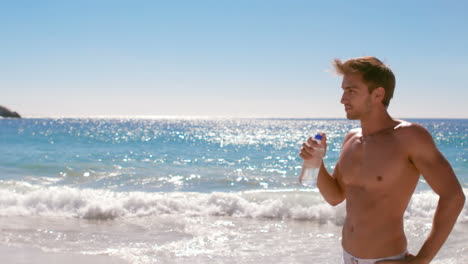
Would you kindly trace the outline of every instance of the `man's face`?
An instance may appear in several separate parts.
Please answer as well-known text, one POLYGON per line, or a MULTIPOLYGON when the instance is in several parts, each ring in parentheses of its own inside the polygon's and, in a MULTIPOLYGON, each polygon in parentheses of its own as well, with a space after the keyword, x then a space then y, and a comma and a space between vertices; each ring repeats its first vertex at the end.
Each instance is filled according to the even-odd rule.
POLYGON ((358 120, 363 118, 366 114, 370 113, 372 104, 371 103, 371 96, 368 90, 367 86, 362 80, 361 74, 357 73, 353 73, 349 74, 344 74, 342 84, 343 94, 340 102, 344 105, 347 116, 347 118, 353 120, 358 120))

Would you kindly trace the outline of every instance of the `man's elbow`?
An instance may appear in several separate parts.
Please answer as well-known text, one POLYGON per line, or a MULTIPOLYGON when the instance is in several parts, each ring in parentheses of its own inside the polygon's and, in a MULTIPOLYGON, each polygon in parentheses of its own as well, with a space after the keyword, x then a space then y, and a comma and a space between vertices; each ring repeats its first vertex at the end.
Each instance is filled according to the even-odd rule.
POLYGON ((466 201, 466 197, 463 191, 463 190, 460 189, 460 191, 454 192, 449 195, 446 200, 447 202, 447 204, 449 204, 453 207, 457 208, 460 212, 462 210, 464 206, 466 201))
POLYGON ((463 208, 465 204, 466 200, 466 197, 464 193, 463 192, 462 190, 460 194, 459 193, 460 206, 463 208))
POLYGON ((458 195, 458 201, 459 205, 458 210, 459 208, 459 214, 460 214, 464 207, 466 201, 466 197, 464 193, 463 192, 462 190, 461 194, 458 195))
POLYGON ((330 198, 326 199, 326 200, 330 205, 335 206, 336 206, 343 202, 346 199, 343 197, 334 197, 330 198))
POLYGON ((459 190, 461 191, 457 192, 456 197, 455 199, 457 200, 461 207, 463 207, 466 201, 466 197, 463 191, 464 190, 459 190))

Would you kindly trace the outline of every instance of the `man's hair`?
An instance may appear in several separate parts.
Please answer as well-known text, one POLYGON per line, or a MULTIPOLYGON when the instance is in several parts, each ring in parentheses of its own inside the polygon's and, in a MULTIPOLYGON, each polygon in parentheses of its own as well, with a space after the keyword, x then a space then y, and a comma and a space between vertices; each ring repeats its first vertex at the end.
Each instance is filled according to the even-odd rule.
POLYGON ((364 82, 368 87, 369 93, 379 87, 383 87, 385 91, 385 95, 382 102, 387 108, 393 96, 395 85, 395 76, 390 68, 375 57, 369 57, 363 57, 346 60, 344 63, 337 59, 334 60, 333 64, 337 73, 342 75, 350 73, 360 73, 364 82))

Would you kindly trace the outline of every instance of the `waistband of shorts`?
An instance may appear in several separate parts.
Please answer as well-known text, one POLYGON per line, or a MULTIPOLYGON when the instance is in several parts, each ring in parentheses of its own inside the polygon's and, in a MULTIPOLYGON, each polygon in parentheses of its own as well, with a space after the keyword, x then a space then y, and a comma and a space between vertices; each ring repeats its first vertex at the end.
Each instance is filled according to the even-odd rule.
POLYGON ((343 248, 343 255, 345 259, 347 259, 353 263, 359 264, 360 263, 372 263, 377 261, 386 260, 395 260, 404 259, 408 253, 408 250, 406 250, 402 253, 397 255, 384 257, 380 258, 370 259, 359 258, 355 257, 343 248))

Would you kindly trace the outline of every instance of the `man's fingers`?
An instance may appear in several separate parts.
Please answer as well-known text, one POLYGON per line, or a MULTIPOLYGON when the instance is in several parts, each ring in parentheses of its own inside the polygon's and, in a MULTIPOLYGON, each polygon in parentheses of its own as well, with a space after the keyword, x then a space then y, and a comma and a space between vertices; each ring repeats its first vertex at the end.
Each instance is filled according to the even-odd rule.
POLYGON ((321 142, 326 144, 327 140, 327 138, 326 133, 321 133, 322 138, 321 142))
POLYGON ((310 153, 304 149, 301 149, 299 156, 304 159, 308 159, 312 158, 312 157, 311 153, 310 153))
POLYGON ((306 142, 302 144, 302 147, 299 153, 299 155, 301 158, 306 160, 309 159, 313 158, 316 154, 316 150, 315 149, 319 148, 319 143, 318 143, 311 137, 312 138, 308 138, 306 142))
POLYGON ((309 144, 309 146, 314 147, 318 147, 319 143, 317 143, 317 141, 312 138, 310 138, 307 140, 307 144, 309 144))
POLYGON ((300 151, 300 156, 304 159, 309 159, 313 157, 315 152, 314 148, 309 146, 305 143, 304 143, 300 151))

